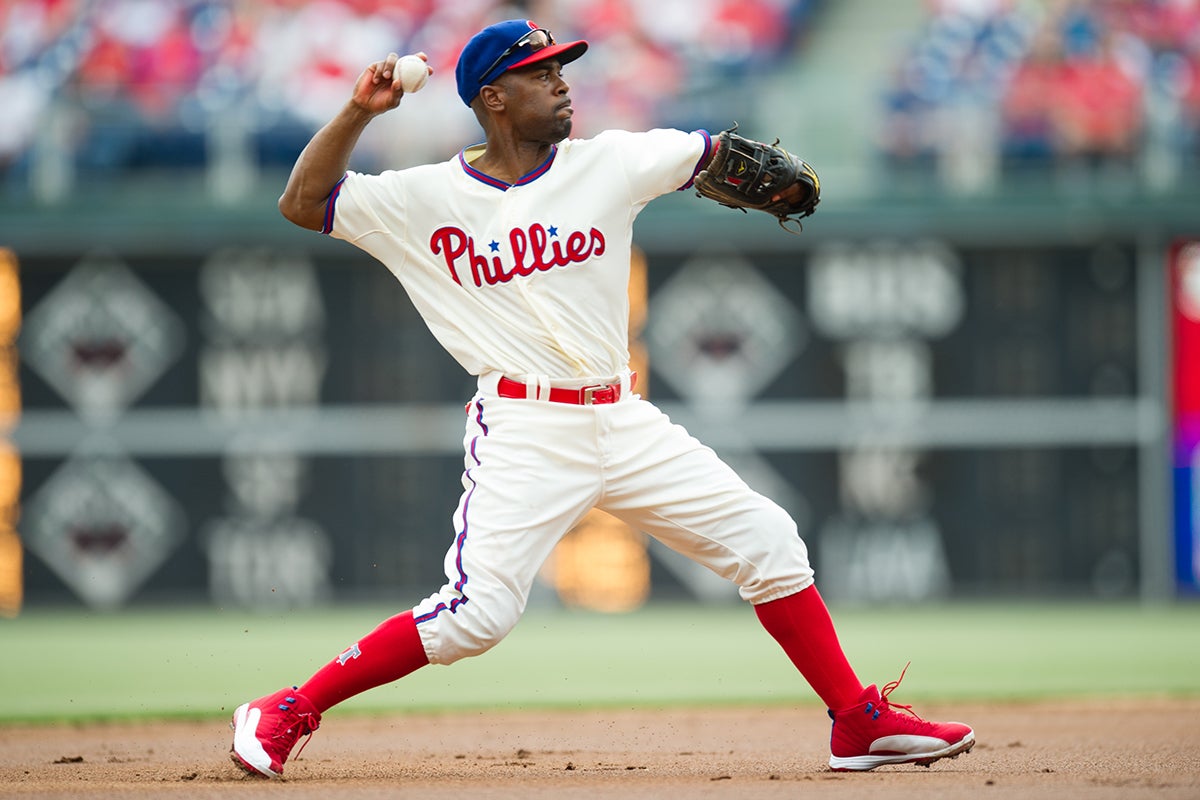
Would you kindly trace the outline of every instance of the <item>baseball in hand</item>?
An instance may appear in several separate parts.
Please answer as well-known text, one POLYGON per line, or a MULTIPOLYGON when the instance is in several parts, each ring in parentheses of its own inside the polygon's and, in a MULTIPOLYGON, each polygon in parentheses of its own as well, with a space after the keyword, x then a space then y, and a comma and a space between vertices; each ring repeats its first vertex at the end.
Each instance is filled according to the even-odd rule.
POLYGON ((420 90, 425 84, 429 76, 429 71, 426 61, 415 55, 405 55, 397 61, 395 69, 405 93, 414 93, 420 90))

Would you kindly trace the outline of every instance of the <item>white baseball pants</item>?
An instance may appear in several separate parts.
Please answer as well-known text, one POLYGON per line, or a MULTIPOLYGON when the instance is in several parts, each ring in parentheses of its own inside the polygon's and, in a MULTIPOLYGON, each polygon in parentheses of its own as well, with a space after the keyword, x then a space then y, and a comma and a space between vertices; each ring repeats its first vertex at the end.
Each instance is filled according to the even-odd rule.
POLYGON ((464 441, 463 493, 454 516, 455 538, 445 558, 447 584, 413 609, 418 630, 431 663, 447 664, 489 650, 513 628, 524 611, 537 572, 561 538, 595 505, 736 583, 743 598, 756 605, 797 592, 814 583, 806 548, 791 517, 775 503, 750 489, 716 454, 670 420, 651 403, 627 392, 617 403, 584 406, 529 399, 499 398, 484 380, 469 406, 464 441))

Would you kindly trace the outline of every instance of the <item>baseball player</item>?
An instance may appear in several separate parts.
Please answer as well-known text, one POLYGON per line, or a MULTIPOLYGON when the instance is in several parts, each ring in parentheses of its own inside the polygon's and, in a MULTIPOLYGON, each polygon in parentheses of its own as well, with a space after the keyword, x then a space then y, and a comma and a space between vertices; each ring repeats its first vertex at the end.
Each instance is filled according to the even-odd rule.
POLYGON ((649 200, 684 187, 719 184, 710 194, 726 204, 800 216, 810 213, 820 194, 815 173, 791 154, 726 132, 608 131, 588 140, 570 139, 573 111, 563 67, 584 55, 586 41, 555 42, 551 33, 524 19, 491 24, 468 41, 456 65, 457 91, 485 131, 486 140, 441 163, 372 175, 346 171, 356 140, 374 117, 397 108, 404 93, 394 54, 365 68, 348 102, 302 151, 279 202, 281 213, 297 225, 343 239, 373 255, 396 276, 438 341, 479 384, 466 410, 461 500, 453 516, 453 538, 445 559, 446 581, 437 592, 362 636, 305 682, 241 705, 233 715, 232 761, 252 775, 278 776, 298 739, 316 730, 324 712, 353 695, 397 680, 428 664, 447 664, 486 652, 510 631, 523 613, 535 576, 561 536, 597 506, 729 579, 831 712, 831 768, 867 771, 884 764, 931 762, 971 750, 975 735, 967 725, 926 721, 887 697, 900 681, 864 687, 846 660, 794 522, 777 504, 752 490, 713 452, 636 394, 636 376, 628 369, 627 325, 632 223, 649 200))

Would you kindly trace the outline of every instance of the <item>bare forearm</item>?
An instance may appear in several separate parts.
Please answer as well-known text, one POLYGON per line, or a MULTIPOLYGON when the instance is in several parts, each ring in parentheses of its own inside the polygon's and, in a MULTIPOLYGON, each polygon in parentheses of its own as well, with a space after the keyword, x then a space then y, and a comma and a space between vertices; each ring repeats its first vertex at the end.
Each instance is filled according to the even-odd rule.
MULTIPOLYGON (((325 219, 326 205, 332 191, 346 171, 350 156, 364 129, 375 116, 396 109, 404 93, 395 68, 400 56, 391 52, 385 59, 372 63, 358 77, 350 100, 333 119, 315 134, 298 158, 278 205, 283 216, 297 225, 314 230, 322 230, 325 219)), ((417 53, 416 57, 426 61, 425 53, 417 53)), ((428 74, 433 70, 427 66, 428 74)))
POLYGON ((350 101, 333 119, 317 132, 299 156, 278 204, 283 216, 297 225, 314 230, 320 230, 324 222, 326 202, 334 187, 346 172, 350 156, 361 134, 374 115, 350 101))

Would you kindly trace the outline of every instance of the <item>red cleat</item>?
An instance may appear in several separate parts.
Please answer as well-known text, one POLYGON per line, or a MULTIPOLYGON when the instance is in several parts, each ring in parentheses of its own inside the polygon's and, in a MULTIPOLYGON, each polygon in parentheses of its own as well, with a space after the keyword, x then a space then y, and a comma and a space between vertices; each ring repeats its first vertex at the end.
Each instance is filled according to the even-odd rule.
POLYGON ((829 711, 832 720, 830 768, 836 771, 864 771, 888 764, 915 764, 926 766, 942 758, 952 758, 970 750, 975 744, 974 733, 969 726, 956 722, 935 722, 922 719, 909 706, 891 703, 887 697, 903 680, 903 671, 900 678, 886 685, 880 692, 875 685, 866 687, 855 705, 837 712, 829 711))
POLYGON ((276 778, 282 774, 283 766, 300 737, 311 734, 318 729, 321 717, 312 704, 292 687, 242 705, 235 710, 231 724, 234 734, 230 755, 234 763, 249 774, 276 778))

